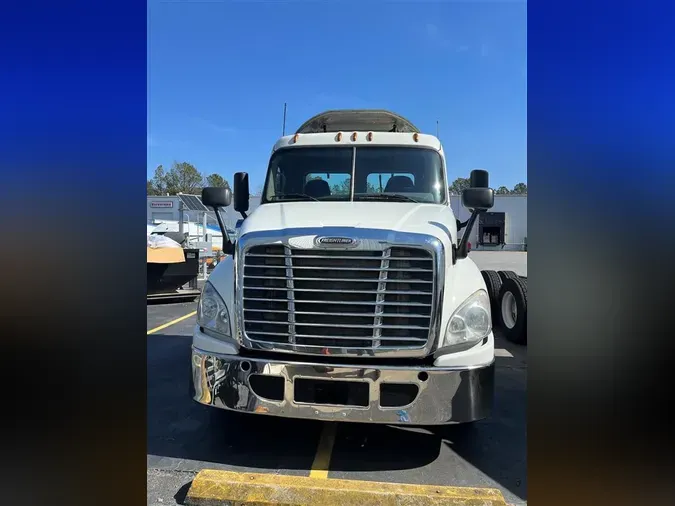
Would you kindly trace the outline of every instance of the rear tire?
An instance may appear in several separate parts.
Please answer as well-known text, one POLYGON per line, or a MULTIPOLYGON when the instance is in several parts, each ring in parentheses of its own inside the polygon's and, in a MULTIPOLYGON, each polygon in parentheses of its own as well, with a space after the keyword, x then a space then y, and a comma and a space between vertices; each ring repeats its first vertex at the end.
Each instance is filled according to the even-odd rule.
POLYGON ((487 292, 489 297, 493 320, 495 321, 499 305, 499 295, 502 284, 502 280, 496 271, 487 270, 481 272, 486 285, 487 292))
POLYGON ((522 280, 518 278, 512 278, 505 280, 500 289, 498 309, 498 320, 506 338, 510 341, 517 344, 527 344, 527 284, 522 280))
POLYGON ((516 279, 519 277, 518 274, 513 271, 498 271, 498 274, 502 281, 503 282, 504 282, 508 279, 516 279))

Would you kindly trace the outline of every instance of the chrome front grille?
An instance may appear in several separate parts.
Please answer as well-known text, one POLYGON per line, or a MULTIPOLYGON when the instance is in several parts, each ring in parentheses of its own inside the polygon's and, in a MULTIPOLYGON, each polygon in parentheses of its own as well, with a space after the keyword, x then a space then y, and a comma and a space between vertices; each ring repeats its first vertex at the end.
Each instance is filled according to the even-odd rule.
POLYGON ((243 324, 247 339, 254 342, 288 349, 288 345, 301 347, 315 353, 328 349, 337 349, 347 354, 374 354, 380 351, 424 348, 429 340, 434 292, 434 260, 430 252, 422 248, 394 246, 380 251, 298 249, 276 244, 251 247, 245 252, 243 266, 243 324))

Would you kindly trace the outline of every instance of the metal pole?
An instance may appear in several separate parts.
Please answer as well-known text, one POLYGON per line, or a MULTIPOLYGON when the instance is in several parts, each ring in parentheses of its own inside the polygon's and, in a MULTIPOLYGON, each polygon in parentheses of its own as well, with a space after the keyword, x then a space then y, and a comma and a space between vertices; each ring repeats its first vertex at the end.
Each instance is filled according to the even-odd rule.
MULTIPOLYGON (((207 240, 207 232, 206 234, 207 226, 207 212, 203 212, 203 230, 202 232, 204 244, 207 240)), ((208 277, 208 273, 207 269, 208 265, 207 260, 208 257, 205 255, 203 259, 203 278, 205 281, 208 277)), ((210 253, 212 252, 208 252, 206 253, 210 253)))
POLYGON ((439 122, 437 119, 436 124, 436 136, 438 139, 439 133, 439 122))
POLYGON ((184 213, 184 206, 182 200, 179 200, 179 224, 178 231, 181 236, 181 238, 184 231, 183 227, 184 213))
POLYGON ((286 135, 285 134, 286 116, 287 105, 288 104, 284 103, 283 123, 282 130, 282 136, 286 135))

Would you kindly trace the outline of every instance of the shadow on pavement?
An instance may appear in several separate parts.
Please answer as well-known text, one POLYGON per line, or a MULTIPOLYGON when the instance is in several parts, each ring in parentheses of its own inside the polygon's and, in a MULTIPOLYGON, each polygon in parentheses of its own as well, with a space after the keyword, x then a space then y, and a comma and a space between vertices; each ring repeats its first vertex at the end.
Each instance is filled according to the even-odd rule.
POLYGON ((177 306, 177 305, 194 303, 198 299, 198 295, 187 297, 178 297, 151 299, 147 299, 147 306, 177 306))
POLYGON ((190 481, 183 485, 174 495, 174 499, 178 505, 185 505, 186 496, 192 484, 192 481, 190 481))

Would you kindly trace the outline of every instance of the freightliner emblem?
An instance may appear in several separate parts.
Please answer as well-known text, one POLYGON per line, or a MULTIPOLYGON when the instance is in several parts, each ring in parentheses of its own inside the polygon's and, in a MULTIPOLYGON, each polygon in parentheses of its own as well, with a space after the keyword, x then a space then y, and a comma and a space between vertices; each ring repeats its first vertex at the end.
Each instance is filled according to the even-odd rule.
POLYGON ((358 244, 358 240, 353 238, 347 237, 320 237, 316 239, 317 245, 324 247, 354 247, 358 244))

